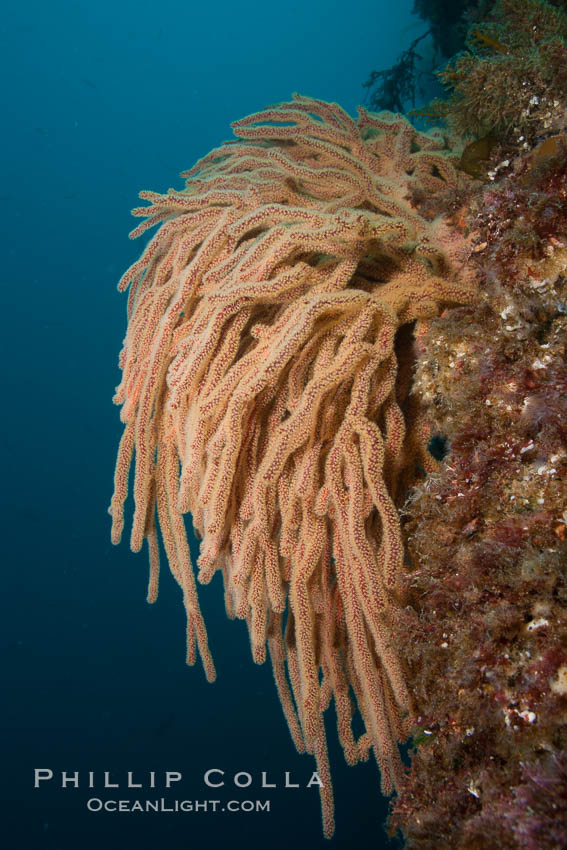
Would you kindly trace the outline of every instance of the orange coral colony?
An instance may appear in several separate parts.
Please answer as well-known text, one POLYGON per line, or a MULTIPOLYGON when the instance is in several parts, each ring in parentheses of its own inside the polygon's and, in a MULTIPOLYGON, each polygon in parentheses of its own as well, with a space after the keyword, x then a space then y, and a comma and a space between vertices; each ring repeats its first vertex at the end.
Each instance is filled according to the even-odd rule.
POLYGON ((205 583, 222 570, 227 614, 247 620, 254 661, 263 662, 268 648, 282 705, 296 746, 315 755, 322 782, 324 834, 333 833, 333 806, 323 712, 334 699, 340 741, 349 764, 375 754, 386 793, 397 785, 402 773, 397 743, 407 736, 409 697, 399 653, 392 640, 392 624, 400 608, 403 547, 397 508, 421 465, 430 466, 424 424, 416 398, 410 395, 412 335, 402 327, 438 315, 444 305, 471 302, 473 284, 459 277, 464 241, 421 213, 411 197, 435 194, 456 184, 455 156, 439 131, 419 132, 401 115, 360 113, 356 122, 337 105, 298 96, 233 124, 237 140, 223 144, 185 173, 186 189, 165 194, 141 193, 152 205, 133 212, 146 219, 132 234, 139 235, 158 223, 161 227, 119 285, 129 292, 127 333, 120 361, 124 376, 115 396, 125 427, 119 450, 111 508, 114 543, 121 539, 130 465, 135 452, 133 551, 147 538, 151 564, 149 601, 157 596, 159 527, 170 568, 182 589, 187 616, 187 660, 194 662, 197 647, 209 680, 216 676, 197 595, 183 515, 189 512, 201 543, 198 579, 205 583), (351 726, 357 709, 365 730, 357 739, 351 726))

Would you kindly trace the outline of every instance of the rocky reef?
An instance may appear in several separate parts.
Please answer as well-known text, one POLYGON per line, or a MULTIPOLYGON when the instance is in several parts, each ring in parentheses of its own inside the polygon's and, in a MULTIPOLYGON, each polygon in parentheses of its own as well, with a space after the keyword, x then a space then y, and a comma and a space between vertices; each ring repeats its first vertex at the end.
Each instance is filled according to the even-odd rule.
POLYGON ((567 312, 567 141, 563 132, 566 117, 567 19, 564 8, 537 0, 501 0, 485 24, 475 23, 468 36, 469 50, 452 60, 444 78, 453 87, 443 116, 450 128, 466 136, 461 166, 468 178, 430 212, 450 211, 452 225, 470 238, 469 266, 479 281, 478 303, 446 310, 440 318, 421 324, 416 331, 415 391, 427 408, 434 437, 430 447, 439 464, 411 493, 403 515, 408 555, 406 607, 399 621, 399 640, 407 645, 407 675, 412 687, 416 722, 406 783, 392 805, 391 831, 402 830, 408 848, 419 850, 556 850, 567 847, 567 312), (489 64, 494 85, 483 89, 483 112, 473 107, 480 92, 472 92, 489 64))

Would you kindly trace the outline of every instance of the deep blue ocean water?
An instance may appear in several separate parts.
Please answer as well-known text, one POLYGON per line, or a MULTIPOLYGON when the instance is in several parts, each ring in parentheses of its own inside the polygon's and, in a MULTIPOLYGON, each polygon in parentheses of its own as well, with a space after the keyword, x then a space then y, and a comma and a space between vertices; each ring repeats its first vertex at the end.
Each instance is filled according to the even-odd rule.
POLYGON ((365 93, 362 84, 373 68, 386 68, 425 27, 410 16, 412 0, 369 0, 283 3, 122 0, 55 0, 49 3, 34 1, 5 8, 0 19, 2 78, 2 290, 3 400, 0 420, 4 461, 1 643, 7 654, 4 669, 1 847, 29 850, 131 850, 245 847, 249 850, 301 850, 392 847, 383 833, 387 804, 380 795, 377 769, 372 762, 348 769, 336 741, 333 718, 328 722, 338 827, 332 842, 322 838, 317 790, 259 789, 261 771, 280 784, 286 771, 303 784, 315 769, 311 758, 294 752, 268 667, 252 664, 245 624, 225 620, 220 576, 200 592, 219 680, 208 686, 201 669, 184 666, 184 613, 179 590, 164 567, 157 605, 146 605, 147 558, 110 545, 108 507, 121 424, 111 400, 118 379, 117 356, 125 332, 126 298, 116 292, 116 282, 144 245, 127 239, 138 190, 183 186, 177 174, 231 135, 230 122, 297 92, 338 102, 352 114, 365 93), (270 799, 270 813, 93 813, 85 807, 89 797, 128 799, 135 796, 197 800, 270 799), (184 783, 172 793, 90 790, 84 786, 88 770, 123 780, 128 769, 146 779, 150 771, 181 771, 184 783), (201 775, 211 768, 254 774, 251 789, 205 789, 201 775), (61 788, 61 771, 80 771, 80 789, 61 788), (34 768, 53 770, 54 780, 33 789, 34 768))

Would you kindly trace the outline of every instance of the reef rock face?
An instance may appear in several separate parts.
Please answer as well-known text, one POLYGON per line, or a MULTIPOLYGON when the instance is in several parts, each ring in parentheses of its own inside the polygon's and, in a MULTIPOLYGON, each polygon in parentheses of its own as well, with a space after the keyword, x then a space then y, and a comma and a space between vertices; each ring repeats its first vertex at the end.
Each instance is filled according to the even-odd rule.
POLYGON ((405 528, 411 565, 407 580, 408 605, 400 623, 400 641, 409 639, 408 676, 412 683, 417 722, 411 771, 394 807, 391 825, 404 831, 408 848, 534 850, 567 848, 567 574, 567 211, 567 148, 561 135, 542 135, 526 150, 508 137, 493 156, 487 184, 477 186, 455 216, 455 224, 469 230, 472 241, 470 264, 478 274, 480 297, 477 306, 452 308, 420 330, 417 341, 418 361, 414 390, 428 405, 442 459, 437 470, 414 489, 406 509, 405 528))

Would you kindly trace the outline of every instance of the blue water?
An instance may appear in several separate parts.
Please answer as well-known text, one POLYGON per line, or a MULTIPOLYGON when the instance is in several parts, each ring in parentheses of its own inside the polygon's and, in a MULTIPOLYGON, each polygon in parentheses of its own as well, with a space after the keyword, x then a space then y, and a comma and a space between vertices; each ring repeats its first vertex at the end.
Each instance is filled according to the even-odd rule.
POLYGON ((335 785, 337 830, 331 843, 322 839, 317 789, 226 789, 213 793, 201 781, 205 770, 268 772, 271 781, 283 782, 284 770, 303 784, 314 769, 311 758, 294 753, 268 667, 251 663, 245 626, 225 619, 219 576, 200 593, 219 679, 208 686, 200 669, 184 666, 184 615, 179 590, 164 568, 159 601, 152 608, 145 603, 147 558, 110 545, 108 509, 120 423, 110 397, 119 379, 117 356, 125 330, 126 299, 115 291, 117 280, 143 247, 127 240, 138 190, 182 186, 177 174, 231 135, 229 123, 272 102, 289 99, 293 91, 340 103, 352 114, 365 93, 362 84, 372 68, 386 68, 422 27, 410 15, 412 0, 344 3, 333 0, 263 4, 249 1, 194 4, 177 0, 36 1, 4 8, 1 21, 2 109, 2 335, 4 375, 1 424, 3 453, 2 644, 8 651, 4 669, 4 739, 1 846, 29 850, 137 850, 242 847, 252 850, 391 847, 382 831, 387 805, 379 795, 377 768, 371 763, 347 769, 330 725, 331 758, 335 785), (88 798, 160 797, 160 792, 90 791, 83 784, 89 770, 124 777, 125 772, 182 771, 184 784, 169 799, 270 799, 270 813, 103 814, 86 811, 88 798), (81 788, 61 789, 61 771, 81 772, 81 788), (52 769, 55 779, 34 790, 33 769, 52 769))

